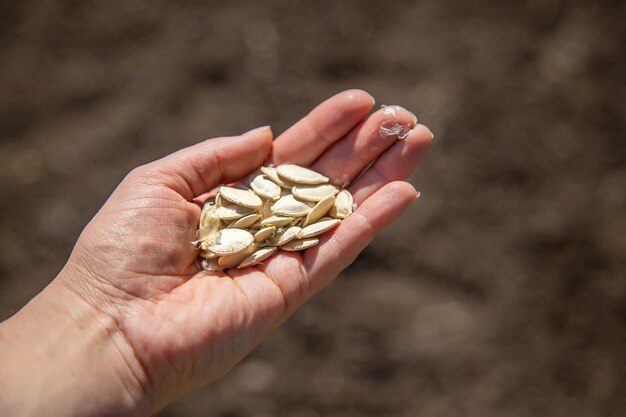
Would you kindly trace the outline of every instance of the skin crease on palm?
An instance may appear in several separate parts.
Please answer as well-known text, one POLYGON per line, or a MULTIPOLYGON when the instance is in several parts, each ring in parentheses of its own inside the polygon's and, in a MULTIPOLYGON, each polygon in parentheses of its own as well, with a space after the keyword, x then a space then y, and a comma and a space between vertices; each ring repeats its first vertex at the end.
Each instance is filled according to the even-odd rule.
POLYGON ((431 143, 433 134, 408 111, 396 105, 371 112, 375 100, 362 90, 347 90, 325 101, 273 141, 270 127, 257 128, 240 136, 207 140, 135 169, 124 179, 82 233, 68 261, 58 277, 22 310, 0 326, 0 357, 12 358, 11 366, 0 364, 0 382, 5 374, 14 377, 16 392, 20 384, 29 387, 14 395, 9 387, 0 383, 0 410, 16 410, 16 415, 35 415, 45 404, 48 415, 148 415, 189 392, 221 377, 312 295, 332 282, 385 225, 389 224, 418 196, 413 186, 403 181, 411 174, 431 143), (239 180, 262 164, 285 162, 313 167, 339 185, 348 184, 359 208, 334 231, 323 236, 319 245, 301 253, 280 251, 261 266, 210 274, 199 269, 193 245, 201 207, 193 200, 223 183, 239 180), (406 126, 408 134, 402 140, 394 135, 381 135, 380 125, 406 126), (33 365, 20 364, 25 354, 33 365), (60 384, 56 378, 70 380, 60 384))

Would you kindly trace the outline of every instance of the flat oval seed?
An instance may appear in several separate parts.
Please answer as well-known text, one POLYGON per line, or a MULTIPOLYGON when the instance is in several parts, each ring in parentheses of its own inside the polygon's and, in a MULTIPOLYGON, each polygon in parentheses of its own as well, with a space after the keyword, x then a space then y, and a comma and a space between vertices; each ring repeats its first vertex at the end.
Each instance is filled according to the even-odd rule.
POLYGON ((255 252, 260 248, 260 244, 253 243, 244 250, 240 252, 228 255, 223 256, 218 259, 218 263, 221 267, 226 269, 233 268, 237 267, 242 261, 255 252))
POLYGON ((292 188, 292 194, 299 199, 313 202, 317 202, 329 196, 333 196, 339 192, 339 189, 333 185, 329 184, 321 184, 319 185, 297 185, 292 188))
POLYGON ((275 167, 261 167, 260 170, 264 174, 271 180, 282 188, 289 189, 290 191, 294 184, 291 181, 287 181, 279 177, 279 176, 275 167))
POLYGON ((256 265, 261 263, 273 255, 278 249, 278 247, 265 247, 260 249, 245 259, 241 263, 237 268, 244 268, 250 266, 256 265))
POLYGON ((253 243, 254 239, 253 235, 247 231, 240 229, 222 229, 217 234, 215 241, 212 245, 208 245, 207 249, 216 254, 221 255, 228 255, 240 252, 244 250, 253 243))
POLYGON ((221 205, 217 206, 216 211, 217 216, 222 220, 226 221, 230 221, 238 219, 251 213, 251 209, 246 207, 239 206, 239 205, 228 202, 229 201, 222 200, 221 205))
POLYGON ((335 206, 335 198, 332 196, 330 196, 320 201, 319 201, 307 215, 301 227, 305 227, 316 222, 328 213, 331 208, 335 206))
POLYGON ((207 250, 203 249, 202 248, 199 252, 199 256, 205 259, 211 259, 219 257, 219 255, 213 253, 207 250))
POLYGON ((261 197, 270 199, 275 200, 279 199, 281 195, 281 187, 274 182, 269 179, 264 175, 257 175, 251 183, 250 185, 252 189, 257 195, 261 197))
POLYGON ((251 191, 246 189, 242 189, 226 186, 221 186, 219 190, 221 198, 241 206, 250 208, 257 209, 262 206, 263 202, 258 196, 251 191))
POLYGON ((245 229, 251 226, 257 222, 262 217, 261 214, 254 213, 245 216, 239 219, 228 225, 228 228, 234 228, 245 229))
POLYGON ((335 197, 335 202, 334 207, 331 208, 329 214, 333 217, 343 219, 350 215, 352 213, 353 205, 353 197, 351 193, 347 190, 341 190, 335 197))
POLYGON ((296 226, 285 229, 282 233, 276 235, 276 236, 268 241, 268 245, 273 246, 281 246, 296 238, 302 229, 296 226))
POLYGON ((282 164, 276 168, 278 174, 281 178, 300 184, 308 184, 310 185, 327 183, 330 179, 312 170, 292 164, 282 164))
POLYGON ((215 214, 215 205, 208 202, 203 205, 200 217, 199 225, 201 229, 201 227, 211 225, 215 220, 219 221, 215 214))
POLYGON ((276 230, 276 226, 269 226, 271 227, 266 227, 260 230, 254 234, 255 241, 260 242, 262 242, 272 237, 276 230))
POLYGON ((281 249, 287 251, 298 251, 307 249, 316 245, 320 242, 317 238, 309 238, 307 239, 301 239, 293 240, 282 246, 281 245, 281 249))
POLYGON ((322 221, 309 225, 302 229, 298 235, 298 239, 303 239, 313 237, 321 234, 335 227, 340 223, 340 219, 331 219, 322 221))
POLYGON ((264 227, 271 227, 269 226, 282 227, 287 226, 292 224, 294 220, 292 217, 281 216, 273 215, 261 221, 261 226, 264 227))
POLYGON ((278 215, 296 217, 300 217, 304 216, 310 212, 312 208, 312 205, 306 203, 295 199, 293 195, 287 195, 280 198, 277 202, 272 205, 271 209, 274 214, 278 215))
POLYGON ((197 236, 199 241, 205 241, 214 239, 220 225, 220 220, 218 216, 216 207, 212 204, 206 203, 203 207, 201 212, 199 224, 199 228, 197 236))

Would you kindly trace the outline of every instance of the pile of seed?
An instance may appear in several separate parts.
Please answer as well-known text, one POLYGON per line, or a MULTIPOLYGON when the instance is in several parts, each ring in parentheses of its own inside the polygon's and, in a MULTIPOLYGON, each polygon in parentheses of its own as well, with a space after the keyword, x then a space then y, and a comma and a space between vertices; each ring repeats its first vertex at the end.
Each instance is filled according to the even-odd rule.
POLYGON ((312 170, 291 164, 284 164, 276 167, 266 166, 248 182, 237 186, 220 186, 215 198, 206 202, 202 209, 196 243, 198 247, 203 269, 210 272, 233 268, 242 268, 258 264, 268 259, 279 249, 290 251, 300 251, 318 244, 317 236, 337 226, 339 222, 353 212, 353 196, 346 190, 341 190, 330 183, 328 178, 312 170))

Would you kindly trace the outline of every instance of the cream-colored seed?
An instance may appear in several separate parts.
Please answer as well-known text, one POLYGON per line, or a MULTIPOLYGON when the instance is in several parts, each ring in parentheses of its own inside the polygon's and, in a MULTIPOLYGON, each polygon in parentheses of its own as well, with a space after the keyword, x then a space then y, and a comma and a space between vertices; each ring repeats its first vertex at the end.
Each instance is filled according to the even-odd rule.
POLYGON ((236 268, 242 261, 255 252, 260 248, 260 245, 256 243, 253 243, 242 251, 237 253, 232 254, 223 256, 218 259, 218 263, 221 267, 225 269, 236 268))
POLYGON ((242 261, 236 268, 243 268, 259 264, 266 260, 274 254, 278 249, 278 247, 267 247, 260 249, 242 261))
POLYGON ((222 220, 226 221, 230 221, 238 219, 251 213, 251 209, 244 207, 238 205, 227 201, 223 201, 216 209, 216 213, 218 217, 222 220))
POLYGON ((336 227, 338 223, 352 212, 353 199, 351 194, 328 183, 328 178, 310 169, 291 164, 284 164, 277 167, 260 167, 261 174, 252 174, 236 187, 220 186, 213 203, 206 203, 201 212, 195 244, 199 246, 198 255, 203 269, 210 272, 216 272, 231 268, 244 268, 258 264, 269 258, 279 249, 290 251, 300 251, 316 245, 320 241, 315 237, 336 227))
POLYGON ((301 227, 305 227, 311 224, 316 222, 328 213, 330 209, 334 206, 335 202, 335 198, 332 196, 328 196, 317 203, 313 208, 307 215, 303 222, 301 227))
POLYGON ((292 224, 294 220, 292 217, 285 216, 281 216, 273 215, 261 221, 261 227, 269 227, 273 226, 278 227, 283 227, 288 226, 292 224))
POLYGON ((305 227, 299 232, 297 237, 300 239, 310 238, 321 234, 326 232, 330 230, 339 224, 342 221, 338 219, 330 219, 328 220, 320 221, 305 227))
POLYGON ((214 239, 220 225, 220 220, 217 214, 217 210, 215 205, 209 203, 204 206, 201 213, 200 220, 199 228, 198 232, 197 237, 199 241, 209 241, 214 239))
POLYGON ((304 216, 310 212, 312 208, 312 204, 298 200, 292 195, 287 195, 280 198, 277 202, 272 205, 271 210, 275 215, 296 217, 300 217, 304 216))
POLYGON ((207 249, 216 254, 221 255, 228 255, 240 252, 244 250, 254 242, 254 236, 246 230, 232 228, 234 229, 223 229, 219 231, 213 244, 207 246, 207 249))
POLYGON ((201 249, 199 252, 199 255, 203 258, 208 259, 217 258, 220 256, 214 253, 210 251, 205 249, 201 249))
POLYGON ((345 218, 351 214, 353 209, 353 197, 351 193, 346 190, 341 190, 335 197, 335 202, 334 207, 331 208, 329 214, 333 217, 341 219, 345 218))
POLYGON ((262 242, 272 237, 276 230, 276 226, 269 226, 271 227, 266 227, 261 229, 257 232, 254 235, 255 241, 258 242, 262 242))
POLYGON ((224 199, 240 206, 247 207, 253 209, 257 209, 261 207, 263 203, 260 197, 250 190, 237 188, 226 186, 221 186, 219 189, 220 196, 224 199))
POLYGON ((290 181, 284 180, 279 176, 275 167, 271 167, 261 167, 261 172, 267 176, 271 180, 282 188, 289 190, 295 185, 290 181))
POLYGON ((302 229, 296 226, 293 226, 276 233, 278 234, 268 241, 268 245, 273 246, 281 246, 296 238, 302 229))
POLYGON ((274 182, 269 179, 264 175, 257 175, 251 183, 250 185, 253 191, 260 197, 275 200, 279 199, 281 196, 281 187, 274 182))
POLYGON ((297 198, 301 200, 314 202, 318 202, 329 196, 333 196, 339 192, 339 189, 333 185, 329 184, 321 184, 317 185, 297 185, 292 188, 292 194, 297 198))
POLYGON ((276 170, 279 176, 283 179, 299 184, 307 184, 311 185, 328 183, 329 179, 321 174, 307 168, 292 164, 282 164, 277 167, 276 170))
POLYGON ((317 238, 309 238, 307 239, 299 239, 293 240, 284 245, 280 247, 281 250, 290 251, 298 251, 307 249, 316 245, 320 242, 317 238))
POLYGON ((234 228, 245 229, 250 227, 256 223, 256 222, 262 218, 261 214, 250 214, 243 217, 235 221, 228 225, 228 228, 234 228))

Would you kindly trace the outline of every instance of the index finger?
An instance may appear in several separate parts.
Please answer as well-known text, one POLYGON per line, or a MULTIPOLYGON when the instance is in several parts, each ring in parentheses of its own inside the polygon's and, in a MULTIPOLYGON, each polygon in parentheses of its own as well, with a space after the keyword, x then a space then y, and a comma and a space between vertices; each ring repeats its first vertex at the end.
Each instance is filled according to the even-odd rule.
POLYGON ((369 113, 375 102, 372 96, 363 90, 353 89, 339 93, 323 102, 315 108, 306 116, 292 126, 277 138, 273 143, 273 151, 270 163, 277 164, 288 162, 306 166, 311 164, 328 148, 335 142, 343 137, 369 113))

